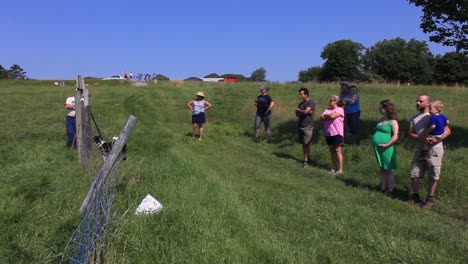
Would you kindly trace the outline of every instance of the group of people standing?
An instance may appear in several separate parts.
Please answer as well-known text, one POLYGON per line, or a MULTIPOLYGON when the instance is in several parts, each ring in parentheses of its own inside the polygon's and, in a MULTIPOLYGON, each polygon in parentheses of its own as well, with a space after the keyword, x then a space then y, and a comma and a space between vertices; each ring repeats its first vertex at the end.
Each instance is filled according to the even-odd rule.
MULTIPOLYGON (((423 94, 417 98, 416 108, 420 112, 410 119, 409 136, 417 143, 411 163, 410 175, 412 188, 412 195, 408 203, 413 204, 419 204, 424 208, 431 209, 434 205, 434 197, 438 181, 440 177, 444 148, 443 142, 451 133, 448 118, 442 114, 443 106, 442 102, 436 101, 431 102, 429 95, 423 94), (420 182, 427 173, 428 179, 428 195, 424 201, 419 197, 420 182)), ((343 174, 344 168, 343 148, 346 128, 346 136, 355 137, 359 135, 360 125, 360 99, 357 87, 342 81, 340 95, 333 95, 329 97, 328 106, 319 117, 323 124, 324 137, 329 149, 332 167, 330 173, 337 175, 343 174)), ((386 99, 379 103, 379 110, 381 117, 375 127, 375 132, 372 137, 372 142, 377 164, 380 169, 380 189, 387 196, 394 197, 395 177, 393 171, 398 168, 396 144, 399 138, 399 126, 396 107, 392 101, 386 99)), ((314 127, 314 113, 316 109, 316 104, 310 97, 308 88, 300 88, 298 94, 301 101, 295 110, 298 121, 299 142, 301 143, 303 152, 303 168, 311 165, 310 148, 314 127)), ((269 142, 271 135, 271 118, 274 101, 268 93, 270 88, 263 85, 260 89, 260 94, 254 102, 256 107, 255 127, 255 140, 259 141, 261 124, 265 125, 264 141, 269 142)), ((188 102, 187 106, 192 111, 193 137, 196 137, 196 129, 199 129, 199 141, 203 136, 203 125, 205 121, 205 110, 211 108, 212 104, 205 100, 204 92, 198 92, 195 99, 188 102)))

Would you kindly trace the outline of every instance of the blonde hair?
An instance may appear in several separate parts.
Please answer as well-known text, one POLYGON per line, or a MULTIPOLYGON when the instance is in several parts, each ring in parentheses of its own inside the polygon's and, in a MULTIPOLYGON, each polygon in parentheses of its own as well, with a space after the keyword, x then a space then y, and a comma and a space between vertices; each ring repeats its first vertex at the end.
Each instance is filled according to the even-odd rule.
POLYGON ((430 104, 435 110, 436 108, 436 111, 440 113, 440 111, 441 113, 444 107, 444 104, 440 101, 437 100, 430 103, 430 104))

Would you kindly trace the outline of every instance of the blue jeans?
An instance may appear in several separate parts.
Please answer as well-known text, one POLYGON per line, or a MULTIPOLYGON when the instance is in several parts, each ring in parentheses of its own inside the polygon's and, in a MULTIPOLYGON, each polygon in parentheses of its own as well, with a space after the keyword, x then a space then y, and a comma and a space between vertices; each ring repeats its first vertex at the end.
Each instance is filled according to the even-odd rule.
POLYGON ((76 123, 75 118, 69 117, 67 115, 66 120, 66 128, 67 132, 68 140, 67 146, 70 147, 73 145, 74 148, 76 148, 76 141, 75 137, 76 129, 76 123))
POLYGON ((360 112, 356 112, 354 113, 346 113, 346 120, 347 128, 346 126, 347 133, 349 133, 354 136, 359 134, 360 126, 360 112))

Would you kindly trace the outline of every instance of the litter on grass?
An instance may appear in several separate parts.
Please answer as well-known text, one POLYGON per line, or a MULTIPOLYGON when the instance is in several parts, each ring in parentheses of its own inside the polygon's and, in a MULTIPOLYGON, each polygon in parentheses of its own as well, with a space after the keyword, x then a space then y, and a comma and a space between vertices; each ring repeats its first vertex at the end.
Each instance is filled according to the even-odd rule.
POLYGON ((150 215, 154 213, 156 213, 162 210, 163 206, 159 201, 149 194, 142 200, 142 201, 138 207, 135 212, 136 215, 150 215))

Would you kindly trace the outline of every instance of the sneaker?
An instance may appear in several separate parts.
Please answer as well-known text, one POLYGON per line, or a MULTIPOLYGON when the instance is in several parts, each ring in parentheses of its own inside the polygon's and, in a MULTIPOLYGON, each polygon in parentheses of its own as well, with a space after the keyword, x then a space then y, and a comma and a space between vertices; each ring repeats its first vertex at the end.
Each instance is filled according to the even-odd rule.
POLYGON ((329 172, 330 174, 334 174, 337 172, 333 169, 330 169, 329 172))
POLYGON ((421 208, 426 209, 432 209, 434 205, 434 201, 433 198, 431 198, 427 197, 425 201, 424 200, 424 204, 421 207, 421 208))
POLYGON ((202 141, 202 138, 198 138, 199 141, 202 141))
POLYGON ((414 205, 422 203, 422 201, 419 196, 420 195, 412 195, 412 196, 407 202, 408 204, 413 205, 414 205))
POLYGON ((390 191, 385 191, 384 195, 385 193, 385 197, 386 196, 392 199, 396 198, 395 197, 395 193, 390 191))
POLYGON ((305 168, 309 166, 308 161, 303 161, 303 163, 302 167, 305 168))

